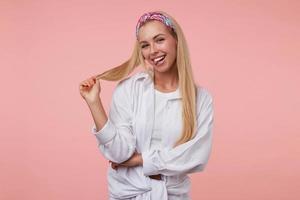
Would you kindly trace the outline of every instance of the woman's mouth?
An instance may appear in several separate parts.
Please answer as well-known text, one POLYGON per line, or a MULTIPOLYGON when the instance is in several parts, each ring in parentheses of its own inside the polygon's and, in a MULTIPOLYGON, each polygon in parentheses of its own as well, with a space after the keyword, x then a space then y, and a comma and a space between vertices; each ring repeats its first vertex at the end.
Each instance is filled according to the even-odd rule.
POLYGON ((166 55, 165 55, 158 57, 152 60, 155 65, 157 66, 163 64, 165 59, 166 55))

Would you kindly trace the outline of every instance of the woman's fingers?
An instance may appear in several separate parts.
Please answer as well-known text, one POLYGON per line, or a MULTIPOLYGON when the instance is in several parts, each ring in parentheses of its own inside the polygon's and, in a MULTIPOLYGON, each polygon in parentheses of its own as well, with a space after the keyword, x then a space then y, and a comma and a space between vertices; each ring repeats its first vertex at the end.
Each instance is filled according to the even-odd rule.
POLYGON ((79 84, 79 88, 81 96, 88 102, 92 102, 95 101, 96 98, 99 98, 98 95, 99 94, 101 89, 100 84, 100 82, 95 78, 97 77, 93 76, 83 81, 79 84))
POLYGON ((94 85, 94 81, 91 77, 90 79, 88 79, 89 86, 93 86, 94 85))
POLYGON ((81 83, 80 85, 84 87, 90 87, 94 85, 96 81, 96 79, 92 77, 82 82, 81 83))
POLYGON ((96 76, 92 76, 92 79, 94 83, 96 83, 96 79, 97 81, 96 76))
POLYGON ((80 90, 87 88, 88 86, 86 83, 82 82, 81 82, 79 86, 80 90))
POLYGON ((118 164, 110 161, 111 165, 112 168, 116 170, 118 168, 118 164))

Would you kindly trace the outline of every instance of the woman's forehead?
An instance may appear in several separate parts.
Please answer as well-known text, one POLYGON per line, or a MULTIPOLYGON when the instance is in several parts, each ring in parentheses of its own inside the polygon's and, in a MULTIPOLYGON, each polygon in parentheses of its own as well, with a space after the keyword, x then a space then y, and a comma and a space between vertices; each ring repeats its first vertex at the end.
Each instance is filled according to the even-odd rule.
POLYGON ((162 23, 158 21, 151 21, 149 22, 148 22, 141 27, 140 28, 138 34, 139 41, 147 40, 151 39, 155 36, 159 34, 163 34, 167 35, 168 33, 168 31, 165 25, 162 23))

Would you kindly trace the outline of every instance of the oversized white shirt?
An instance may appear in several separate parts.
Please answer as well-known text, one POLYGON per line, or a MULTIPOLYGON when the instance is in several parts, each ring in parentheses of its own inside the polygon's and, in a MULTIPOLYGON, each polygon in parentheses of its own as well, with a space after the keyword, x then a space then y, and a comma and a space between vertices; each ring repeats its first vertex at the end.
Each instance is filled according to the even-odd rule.
POLYGON ((147 195, 151 189, 151 180, 148 175, 162 174, 162 179, 166 188, 167 195, 181 195, 189 192, 190 188, 190 179, 188 174, 202 171, 206 165, 211 151, 212 141, 213 109, 213 101, 212 97, 207 90, 202 87, 197 87, 197 121, 196 136, 191 140, 174 148, 172 148, 181 135, 182 126, 182 107, 181 96, 179 92, 171 98, 167 100, 161 128, 161 148, 150 149, 152 132, 154 127, 155 105, 155 91, 153 82, 151 76, 146 72, 139 72, 121 81, 120 81, 113 92, 112 101, 109 113, 108 120, 104 126, 97 132, 95 125, 92 126, 92 133, 96 136, 100 151, 106 159, 119 163, 123 162, 130 158, 135 150, 142 154, 143 166, 131 167, 119 167, 117 171, 109 167, 108 173, 109 193, 110 197, 117 199, 132 198, 143 195, 143 199, 151 199, 147 195))

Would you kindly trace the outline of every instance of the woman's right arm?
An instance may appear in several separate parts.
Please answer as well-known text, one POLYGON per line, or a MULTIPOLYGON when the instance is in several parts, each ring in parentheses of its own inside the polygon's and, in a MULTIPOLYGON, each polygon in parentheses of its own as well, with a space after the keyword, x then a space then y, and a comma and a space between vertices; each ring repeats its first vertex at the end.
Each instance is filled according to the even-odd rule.
POLYGON ((100 98, 99 96, 100 90, 100 85, 99 81, 94 78, 96 77, 92 77, 84 81, 80 84, 80 93, 87 103, 93 118, 94 124, 92 128, 92 132, 96 137, 98 141, 98 146, 101 152, 105 158, 112 161, 116 163, 121 163, 125 161, 130 158, 133 154, 135 150, 135 137, 133 133, 131 124, 132 116, 132 107, 130 95, 130 86, 128 82, 122 81, 117 85, 113 93, 109 116, 107 117, 100 98))
POLYGON ((100 98, 98 98, 98 99, 91 103, 88 103, 88 106, 92 115, 94 122, 96 130, 97 131, 101 130, 103 128, 107 121, 108 120, 100 98))

